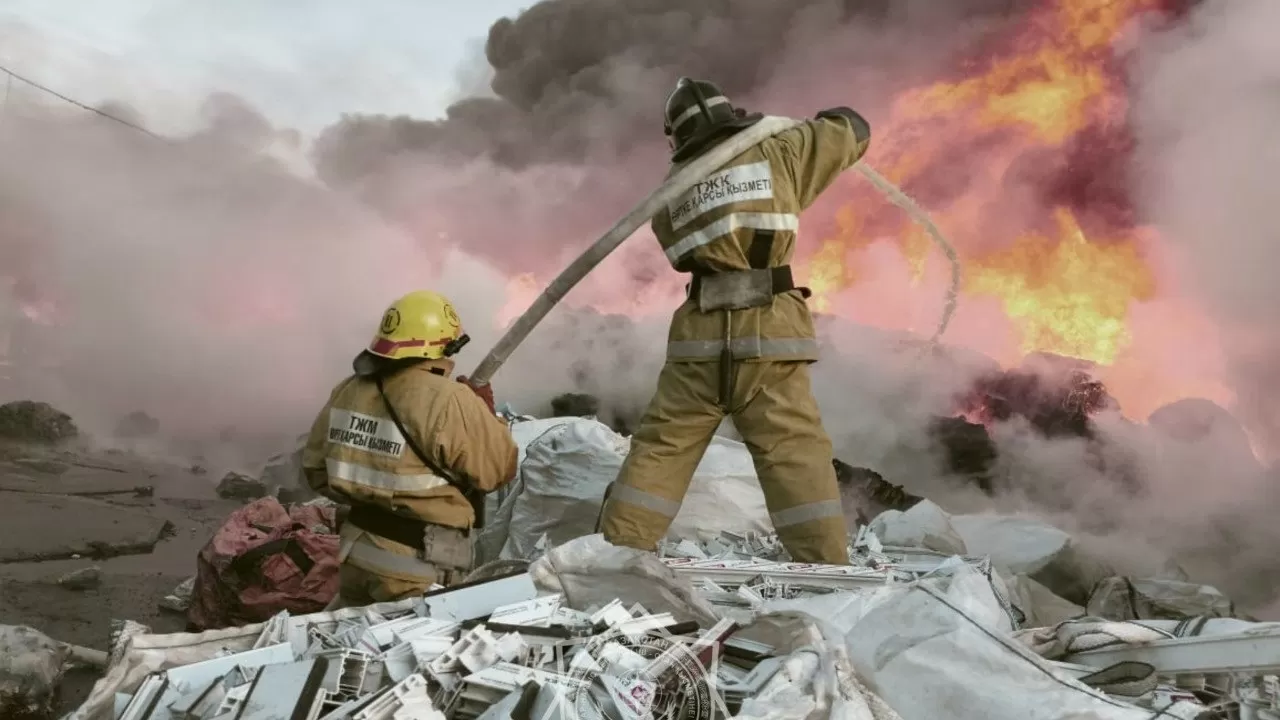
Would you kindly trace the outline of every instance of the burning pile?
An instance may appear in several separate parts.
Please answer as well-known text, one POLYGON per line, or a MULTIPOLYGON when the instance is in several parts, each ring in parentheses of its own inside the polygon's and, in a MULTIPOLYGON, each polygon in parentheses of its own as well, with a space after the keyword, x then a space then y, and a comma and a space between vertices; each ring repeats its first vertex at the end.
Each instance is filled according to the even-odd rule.
POLYGON ((978 378, 971 393, 959 402, 964 415, 983 425, 1008 421, 1016 416, 1024 418, 1045 437, 1073 436, 1092 437, 1089 418, 1101 410, 1117 407, 1103 385, 1095 379, 1092 363, 1043 353, 1033 353, 1015 370, 991 373, 978 378))
MULTIPOLYGON (((1156 0, 1047 1, 1011 31, 987 39, 956 62, 957 77, 899 93, 878 129, 871 160, 889 179, 920 200, 960 252, 963 277, 959 315, 948 341, 984 352, 1009 367, 1029 353, 1042 352, 1094 362, 1127 413, 1140 418, 1166 402, 1195 394, 1222 402, 1230 398, 1216 383, 1160 375, 1161 367, 1136 369, 1161 349, 1141 346, 1135 338, 1133 309, 1147 303, 1143 322, 1174 321, 1176 279, 1157 272, 1168 256, 1154 229, 1140 224, 1125 184, 1132 146, 1122 56, 1116 47, 1146 14, 1163 10, 1156 0)), ((861 183, 850 182, 825 238, 809 258, 808 283, 815 293, 815 309, 844 315, 875 326, 902 325, 929 334, 946 270, 925 234, 861 183), (910 292, 924 300, 867 303, 858 288, 888 272, 918 287, 910 292), (895 248, 900 260, 886 259, 886 246, 895 248)), ((1181 320, 1187 328, 1200 316, 1184 306, 1181 320)))

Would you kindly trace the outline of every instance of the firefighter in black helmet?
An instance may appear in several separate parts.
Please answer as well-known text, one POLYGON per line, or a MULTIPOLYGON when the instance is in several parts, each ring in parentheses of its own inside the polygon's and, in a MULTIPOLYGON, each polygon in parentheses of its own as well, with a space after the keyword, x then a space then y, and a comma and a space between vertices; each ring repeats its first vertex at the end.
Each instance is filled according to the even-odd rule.
MULTIPOLYGON (((870 126, 857 112, 841 106, 764 139, 718 169, 653 217, 652 228, 673 268, 691 274, 688 298, 674 315, 668 337, 667 358, 654 396, 632 440, 631 450, 607 499, 600 520, 601 533, 613 544, 653 551, 677 514, 695 470, 723 417, 731 416, 753 458, 775 530, 796 562, 848 564, 846 530, 832 459, 832 447, 810 385, 808 365, 819 358, 813 323, 806 301, 809 291, 796 285, 789 266, 796 244, 800 213, 868 150, 870 126)), ((665 103, 664 128, 672 150, 672 172, 731 136, 765 119, 763 115, 738 109, 714 83, 681 78, 665 103)))
POLYGON ((681 78, 666 101, 664 115, 664 130, 673 152, 673 163, 681 163, 736 132, 752 125, 764 118, 760 113, 748 113, 734 106, 718 86, 709 82, 681 78))

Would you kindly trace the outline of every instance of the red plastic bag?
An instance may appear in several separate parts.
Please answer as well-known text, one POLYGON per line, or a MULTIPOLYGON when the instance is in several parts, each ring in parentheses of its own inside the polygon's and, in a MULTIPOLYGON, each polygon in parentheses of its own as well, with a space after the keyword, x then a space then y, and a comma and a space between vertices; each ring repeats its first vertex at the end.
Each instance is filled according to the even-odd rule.
POLYGON ((337 594, 339 586, 338 538, 334 508, 298 505, 287 510, 273 497, 258 500, 234 512, 198 555, 196 579, 187 615, 192 630, 200 631, 263 622, 284 609, 295 615, 322 611, 337 594))

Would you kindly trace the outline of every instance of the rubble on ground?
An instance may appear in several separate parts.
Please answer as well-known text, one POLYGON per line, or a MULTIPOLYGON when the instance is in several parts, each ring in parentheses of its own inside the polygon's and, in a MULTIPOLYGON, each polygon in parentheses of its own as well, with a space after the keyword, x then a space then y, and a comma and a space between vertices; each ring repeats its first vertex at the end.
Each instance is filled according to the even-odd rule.
POLYGON ((101 566, 91 566, 69 572, 58 579, 57 584, 67 589, 81 591, 95 588, 101 583, 101 566))
MULTIPOLYGON (((414 720, 665 716, 745 718, 779 720, 837 717, 847 720, 1107 720, 1280 718, 1280 624, 1243 622, 1223 594, 1180 575, 1145 577, 1093 557, 1072 535, 1033 517, 987 513, 953 515, 866 469, 834 462, 845 503, 861 506, 860 527, 850 535, 848 567, 793 563, 772 528, 749 454, 741 443, 717 437, 700 465, 683 510, 656 554, 611 546, 593 532, 602 496, 628 450, 628 440, 591 418, 521 419, 511 428, 521 452, 518 480, 490 497, 490 521, 479 541, 490 550, 465 584, 399 602, 324 612, 324 600, 337 586, 330 567, 307 571, 285 548, 304 530, 322 537, 318 554, 336 556, 339 512, 328 500, 287 508, 269 496, 238 509, 201 554, 200 572, 160 602, 165 610, 182 611, 204 632, 156 635, 134 622, 117 623, 111 643, 112 664, 85 703, 65 720, 284 720, 414 720), (266 590, 236 581, 235 559, 269 543, 280 563, 266 590)), ((271 487, 297 484, 294 458, 282 454, 270 462, 281 474, 271 487)))
POLYGON ((906 511, 918 503, 923 499, 905 491, 902 487, 888 482, 878 473, 867 468, 854 467, 838 459, 832 459, 840 489, 842 505, 847 517, 856 520, 859 525, 864 525, 887 510, 906 511))
POLYGON ((775 535, 751 533, 665 542, 661 556, 610 546, 595 534, 552 548, 527 570, 398 602, 298 616, 284 611, 260 624, 198 634, 157 636, 139 632, 122 638, 111 669, 71 720, 179 718, 213 720, 256 707, 264 718, 309 717, 330 720, 544 717, 641 717, 675 711, 684 717, 805 718, 1012 720, 1088 717, 1100 720, 1228 717, 1231 707, 1264 710, 1280 701, 1271 673, 1280 668, 1280 625, 1227 620, 1114 622, 1078 613, 1023 574, 1009 580, 985 558, 890 546, 865 529, 851 543, 851 567, 788 563, 775 535), (1212 687, 1194 682, 1203 673, 1219 673, 1212 687), (1034 623, 1048 612, 1062 617, 1051 624, 1034 623))
POLYGON ((979 423, 970 422, 962 417, 934 417, 927 426, 927 434, 941 451, 941 467, 947 472, 968 480, 988 494, 992 494, 995 488, 992 475, 998 455, 997 449, 986 427, 979 423))
POLYGON ((1075 436, 1089 438, 1094 436, 1090 418, 1101 411, 1119 406, 1095 375, 1096 366, 1088 361, 1040 352, 1027 355, 1018 368, 989 373, 976 379, 970 395, 962 400, 962 412, 984 423, 1009 420, 1015 416, 1024 418, 1045 437, 1075 436))
POLYGON ((1236 617, 1234 603, 1214 587, 1165 578, 1136 578, 1125 576, 1113 576, 1100 581, 1091 592, 1087 609, 1089 615, 1118 621, 1139 620, 1179 620, 1187 617, 1226 618, 1236 617))
POLYGON ((149 553, 173 526, 170 522, 147 513, 88 498, 21 493, 10 493, 5 499, 7 521, 0 524, 0 563, 53 560, 79 557, 106 558, 124 555, 149 553), (50 518, 72 510, 77 510, 78 523, 74 533, 49 532, 48 523, 50 518))
POLYGON ((121 495, 132 495, 138 497, 148 497, 154 494, 154 485, 140 483, 138 475, 118 468, 72 459, 63 460, 35 457, 21 457, 5 462, 0 462, 0 491, 39 493, 91 497, 105 497, 121 495))
POLYGON ((0 626, 0 717, 10 720, 43 720, 51 715, 59 686, 69 658, 69 651, 67 647, 32 628, 21 626, 0 626))
POLYGON ((69 415, 54 408, 47 403, 31 401, 16 401, 0 405, 0 437, 8 439, 32 442, 55 443, 77 438, 80 432, 69 415))
POLYGON ((158 606, 162 610, 185 615, 190 607, 196 576, 191 576, 175 587, 173 591, 165 596, 159 601, 158 606))
POLYGON ((114 434, 117 438, 126 439, 134 439, 151 437, 157 434, 160 428, 159 420, 142 411, 134 411, 120 419, 115 428, 114 434))
POLYGON ((269 494, 266 487, 262 481, 237 472, 230 472, 225 475, 216 488, 216 492, 219 497, 226 499, 235 499, 249 501, 265 497, 269 494))

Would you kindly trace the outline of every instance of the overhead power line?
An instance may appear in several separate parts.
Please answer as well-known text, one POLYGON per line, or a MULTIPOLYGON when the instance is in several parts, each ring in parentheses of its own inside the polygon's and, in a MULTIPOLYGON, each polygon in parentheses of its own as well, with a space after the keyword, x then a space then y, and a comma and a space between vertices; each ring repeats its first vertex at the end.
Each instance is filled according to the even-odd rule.
MULTIPOLYGON (((164 138, 141 126, 76 100, 19 74, 0 64, 0 71, 8 75, 9 81, 16 80, 68 103, 125 126, 145 134, 156 139, 163 140, 164 138)), ((6 101, 8 94, 6 85, 6 101)))

